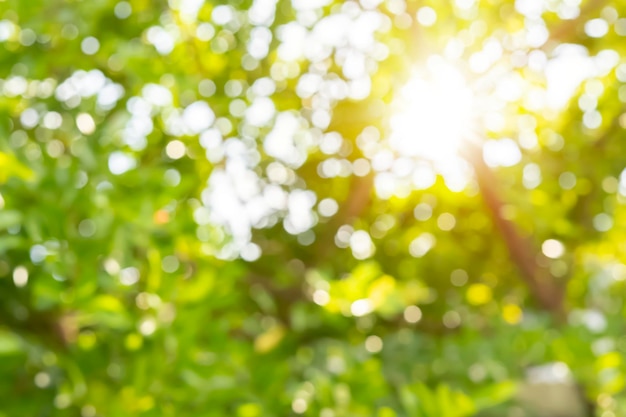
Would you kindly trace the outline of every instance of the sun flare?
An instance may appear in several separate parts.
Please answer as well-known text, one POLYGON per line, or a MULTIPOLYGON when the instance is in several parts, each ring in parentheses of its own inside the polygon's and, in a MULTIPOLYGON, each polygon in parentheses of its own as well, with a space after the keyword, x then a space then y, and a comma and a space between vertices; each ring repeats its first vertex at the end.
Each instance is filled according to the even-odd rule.
POLYGON ((462 72, 439 57, 434 57, 429 60, 425 70, 417 71, 402 88, 399 95, 394 101, 393 106, 396 112, 390 119, 390 146, 402 156, 419 157, 438 163, 446 163, 455 158, 463 143, 471 136, 474 122, 475 102, 473 94, 467 84, 462 72))

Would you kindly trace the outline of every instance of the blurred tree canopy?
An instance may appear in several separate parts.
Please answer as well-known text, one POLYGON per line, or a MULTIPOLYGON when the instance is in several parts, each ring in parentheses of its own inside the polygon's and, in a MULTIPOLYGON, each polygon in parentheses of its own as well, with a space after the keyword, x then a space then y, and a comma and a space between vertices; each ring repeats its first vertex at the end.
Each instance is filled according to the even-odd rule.
POLYGON ((626 2, 599 0, 358 0, 234 0, 220 3, 202 0, 0 0, 0 416, 204 416, 436 417, 540 415, 523 399, 526 388, 554 382, 579 385, 584 399, 603 417, 626 415, 626 172, 626 57, 626 2), (467 104, 470 123, 463 124, 455 112, 467 104), (454 134, 464 137, 460 143, 445 142, 454 134))

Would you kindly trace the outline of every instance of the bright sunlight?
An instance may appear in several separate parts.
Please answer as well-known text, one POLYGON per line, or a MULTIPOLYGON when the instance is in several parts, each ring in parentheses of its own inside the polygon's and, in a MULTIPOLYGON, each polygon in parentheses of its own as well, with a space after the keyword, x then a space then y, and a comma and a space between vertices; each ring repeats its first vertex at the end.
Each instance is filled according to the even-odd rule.
POLYGON ((440 57, 434 56, 429 59, 425 69, 417 70, 400 92, 400 96, 394 100, 393 106, 396 113, 390 120, 391 132, 389 140, 393 149, 403 156, 419 157, 427 159, 439 164, 449 163, 456 158, 463 141, 470 137, 474 126, 475 114, 474 97, 461 71, 450 64, 440 57))

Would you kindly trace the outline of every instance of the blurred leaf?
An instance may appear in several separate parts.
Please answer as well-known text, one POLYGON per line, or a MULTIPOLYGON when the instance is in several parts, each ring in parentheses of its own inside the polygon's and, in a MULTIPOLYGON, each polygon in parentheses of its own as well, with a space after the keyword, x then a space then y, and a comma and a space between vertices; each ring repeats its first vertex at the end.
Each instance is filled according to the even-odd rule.
POLYGON ((7 356, 17 354, 21 352, 23 346, 18 336, 11 332, 6 330, 0 330, 0 356, 7 356))
POLYGON ((22 220, 22 215, 19 211, 15 210, 0 210, 0 230, 6 229, 12 226, 19 225, 22 220))
POLYGON ((4 183, 11 177, 17 177, 26 180, 31 180, 34 176, 34 172, 29 168, 23 164, 16 158, 12 155, 6 153, 0 152, 0 184, 4 183))
POLYGON ((267 330, 255 338, 254 345, 255 351, 262 353, 266 353, 276 348, 285 335, 285 330, 281 325, 276 325, 271 327, 267 330))

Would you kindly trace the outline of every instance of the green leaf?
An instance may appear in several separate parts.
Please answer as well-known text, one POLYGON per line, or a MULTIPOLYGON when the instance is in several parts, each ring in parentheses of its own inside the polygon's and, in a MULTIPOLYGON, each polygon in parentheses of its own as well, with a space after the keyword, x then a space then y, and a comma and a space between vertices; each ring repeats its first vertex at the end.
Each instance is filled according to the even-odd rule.
POLYGON ((8 356, 17 354, 21 352, 22 348, 22 343, 20 339, 17 335, 12 332, 5 330, 0 329, 0 356, 8 356))
POLYGON ((8 235, 10 236, 0 236, 0 253, 4 253, 8 250, 15 249, 21 247, 25 244, 26 240, 18 236, 14 236, 8 235))
POLYGON ((477 391, 473 397, 478 409, 481 410, 496 406, 509 400, 515 395, 518 387, 516 383, 512 381, 505 381, 487 386, 477 391))
POLYGON ((26 180, 31 180, 34 176, 34 172, 30 168, 23 164, 12 155, 6 153, 0 152, 0 184, 4 183, 11 177, 17 177, 26 180))
POLYGON ((19 211, 15 210, 0 210, 0 230, 6 229, 12 226, 19 225, 22 219, 22 215, 19 211))

